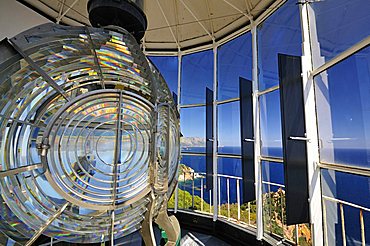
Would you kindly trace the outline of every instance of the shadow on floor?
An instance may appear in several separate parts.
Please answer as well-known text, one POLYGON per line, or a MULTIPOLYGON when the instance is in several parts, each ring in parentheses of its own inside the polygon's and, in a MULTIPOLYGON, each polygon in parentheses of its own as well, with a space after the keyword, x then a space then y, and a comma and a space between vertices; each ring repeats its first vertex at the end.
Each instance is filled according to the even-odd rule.
POLYGON ((183 229, 182 232, 182 238, 180 242, 181 246, 208 246, 228 246, 231 244, 226 243, 221 240, 210 235, 207 235, 195 232, 191 232, 183 229))

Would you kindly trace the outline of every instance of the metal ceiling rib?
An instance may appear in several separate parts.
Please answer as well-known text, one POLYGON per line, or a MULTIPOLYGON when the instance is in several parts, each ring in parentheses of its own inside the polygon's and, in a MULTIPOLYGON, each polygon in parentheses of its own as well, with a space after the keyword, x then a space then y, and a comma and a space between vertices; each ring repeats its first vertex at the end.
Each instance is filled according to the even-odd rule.
MULTIPOLYGON (((144 10, 148 19, 148 27, 143 41, 146 50, 160 51, 161 50, 185 50, 191 47, 199 46, 216 41, 246 26, 250 23, 250 19, 255 19, 269 8, 276 1, 272 0, 146 0, 144 6, 144 10)), ((69 25, 90 25, 87 10, 87 0, 16 0, 46 16, 54 22, 69 25)))

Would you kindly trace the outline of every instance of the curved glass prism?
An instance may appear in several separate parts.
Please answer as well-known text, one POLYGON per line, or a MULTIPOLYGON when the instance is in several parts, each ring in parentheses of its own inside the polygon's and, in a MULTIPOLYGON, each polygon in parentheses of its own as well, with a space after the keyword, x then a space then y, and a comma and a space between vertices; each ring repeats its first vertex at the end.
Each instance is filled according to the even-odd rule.
POLYGON ((1 191, 0 204, 0 231, 18 242, 33 240, 42 234, 64 241, 79 243, 94 243, 122 237, 140 229, 153 193, 155 200, 154 216, 166 204, 176 185, 179 156, 179 115, 169 89, 160 73, 148 61, 133 37, 124 30, 114 27, 104 29, 80 27, 69 27, 52 24, 45 24, 26 31, 9 40, 4 40, 0 45, 0 185, 1 191))

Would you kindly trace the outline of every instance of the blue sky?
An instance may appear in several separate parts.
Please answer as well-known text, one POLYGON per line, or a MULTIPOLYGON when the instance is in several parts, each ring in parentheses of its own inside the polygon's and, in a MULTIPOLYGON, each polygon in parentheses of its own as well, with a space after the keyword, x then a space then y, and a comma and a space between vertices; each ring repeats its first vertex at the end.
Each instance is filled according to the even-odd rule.
MULTIPOLYGON (((301 36, 298 7, 295 3, 288 3, 285 7, 280 9, 258 28, 259 54, 260 59, 259 68, 259 77, 261 90, 278 84, 278 75, 277 56, 279 52, 294 55, 301 55, 301 36)), ((247 33, 223 45, 218 48, 218 78, 218 100, 234 98, 239 96, 239 76, 252 80, 252 53, 251 34, 247 33)), ((182 62, 182 73, 181 104, 205 103, 205 87, 213 88, 213 50, 208 50, 184 56, 182 62)), ((272 147, 281 147, 281 139, 280 109, 278 92, 261 99, 261 104, 269 107, 263 113, 261 121, 262 134, 264 138, 264 145, 272 147)), ((240 133, 239 102, 221 105, 218 110, 219 146, 240 146, 240 133)), ((205 110, 200 108, 183 109, 181 115, 181 129, 184 136, 199 137, 205 137, 205 110)), ((177 83, 177 57, 150 57, 169 83, 171 89, 177 91, 177 87, 173 86, 177 83)))

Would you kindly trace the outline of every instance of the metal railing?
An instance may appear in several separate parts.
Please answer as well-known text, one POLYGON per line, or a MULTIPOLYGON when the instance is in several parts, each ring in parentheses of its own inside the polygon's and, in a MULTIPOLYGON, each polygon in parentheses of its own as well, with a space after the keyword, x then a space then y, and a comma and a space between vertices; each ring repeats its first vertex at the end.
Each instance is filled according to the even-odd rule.
MULTIPOLYGON (((286 236, 285 233, 284 227, 287 226, 284 222, 284 215, 285 209, 284 205, 285 203, 283 200, 283 196, 281 196, 280 199, 280 208, 281 214, 280 214, 282 222, 281 224, 282 234, 277 234, 273 232, 271 227, 270 225, 270 229, 268 232, 277 236, 282 237, 283 240, 294 242, 286 236)), ((272 211, 271 210, 271 199, 272 201, 271 194, 272 190, 271 192, 270 186, 280 187, 283 191, 285 189, 285 185, 272 182, 265 181, 261 181, 263 185, 268 185, 269 187, 268 194, 268 199, 270 200, 268 210, 270 223, 272 223, 271 218, 272 211)), ((299 236, 298 229, 299 231, 298 225, 294 225, 295 227, 294 243, 297 245, 299 244, 299 236)), ((266 206, 265 204, 262 206, 266 206)))
MULTIPOLYGON (((245 210, 247 214, 242 215, 240 187, 241 187, 242 177, 222 174, 217 175, 218 183, 218 190, 221 191, 221 181, 226 181, 226 203, 221 204, 221 194, 225 194, 225 192, 218 192, 218 216, 232 222, 240 225, 256 227, 255 222, 251 218, 251 213, 252 209, 251 202, 247 202, 245 210), (231 208, 232 204, 231 193, 231 189, 236 189, 236 195, 237 215, 233 216, 231 213, 231 208), (226 207, 226 211, 221 209, 222 205, 226 207), (235 185, 232 185, 232 180, 234 181, 235 185)), ((212 203, 212 190, 209 190, 209 207, 205 207, 205 198, 206 190, 204 189, 206 173, 202 172, 188 171, 183 171, 179 178, 179 182, 178 188, 189 192, 191 196, 191 203, 185 204, 186 192, 184 192, 183 197, 179 197, 179 203, 181 198, 183 201, 183 206, 179 206, 178 209, 190 209, 194 211, 209 214, 213 214, 212 203), (200 208, 195 206, 195 199, 196 195, 195 192, 198 188, 200 192, 200 208), (194 182, 199 178, 199 186, 194 182)), ((284 224, 285 209, 284 204, 283 197, 280 197, 280 208, 282 221, 281 228, 283 232, 281 236, 270 230, 266 232, 282 238, 282 240, 289 241, 298 245, 299 239, 299 226, 295 224, 295 233, 293 236, 294 240, 290 239, 285 235, 284 230, 287 225, 284 224)), ((262 181, 263 185, 275 186, 284 189, 286 185, 266 181, 262 181)), ((268 199, 272 199, 270 192, 265 191, 268 193, 268 199)), ((268 209, 271 217, 271 208, 269 207, 268 209)))
POLYGON ((323 195, 322 197, 323 199, 323 215, 324 229, 325 245, 328 245, 328 231, 327 212, 327 208, 326 201, 331 202, 337 205, 339 205, 340 216, 342 237, 343 246, 346 246, 347 242, 345 219, 344 206, 348 206, 359 210, 359 216, 358 218, 360 223, 361 239, 361 245, 364 246, 366 245, 365 229, 364 212, 370 213, 370 208, 368 208, 352 203, 331 197, 323 195))
MULTIPOLYGON (((247 216, 243 219, 241 215, 242 214, 241 203, 241 197, 240 190, 242 177, 235 176, 229 175, 219 174, 217 175, 218 183, 218 190, 221 191, 221 181, 226 179, 226 193, 227 199, 226 208, 226 215, 221 215, 221 192, 218 192, 218 215, 228 220, 241 224, 245 223, 247 225, 251 226, 255 226, 255 223, 251 219, 251 204, 249 201, 246 205, 247 216), (232 217, 231 212, 231 189, 236 189, 236 194, 237 216, 232 217), (235 186, 231 185, 231 180, 235 180, 235 186)), ((185 190, 191 193, 192 200, 191 201, 191 206, 186 206, 185 202, 186 192, 184 192, 183 197, 178 199, 183 199, 183 206, 177 207, 180 209, 192 209, 196 211, 209 214, 213 214, 212 211, 212 190, 209 190, 209 210, 208 212, 204 205, 205 201, 205 196, 204 181, 207 174, 203 172, 185 171, 179 176, 179 182, 181 182, 181 186, 179 183, 179 189, 185 190), (200 209, 195 207, 195 192, 196 188, 200 190, 200 209), (200 187, 196 187, 195 180, 200 178, 200 187)))

